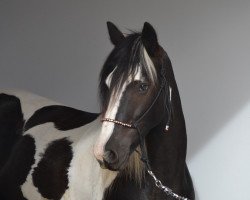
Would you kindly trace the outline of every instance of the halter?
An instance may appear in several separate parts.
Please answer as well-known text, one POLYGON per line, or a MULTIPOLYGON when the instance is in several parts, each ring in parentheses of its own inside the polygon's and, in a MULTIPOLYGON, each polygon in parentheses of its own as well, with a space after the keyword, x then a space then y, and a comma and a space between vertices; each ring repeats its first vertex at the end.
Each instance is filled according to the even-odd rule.
POLYGON ((165 92, 164 101, 164 106, 167 111, 168 115, 168 118, 166 126, 165 131, 168 131, 169 126, 171 119, 172 112, 171 103, 172 93, 172 89, 167 83, 166 76, 165 78, 166 71, 164 67, 162 67, 161 70, 161 74, 162 80, 161 84, 160 89, 151 104, 147 109, 135 122, 131 123, 127 123, 114 119, 109 118, 105 118, 101 119, 102 122, 107 121, 105 122, 109 122, 129 128, 136 129, 138 133, 139 137, 140 146, 141 150, 141 154, 137 151, 136 151, 141 157, 142 162, 146 165, 147 172, 153 179, 155 183, 155 186, 160 189, 165 193, 170 196, 174 197, 175 199, 182 200, 190 200, 175 193, 169 188, 168 187, 163 185, 161 181, 157 178, 153 172, 152 172, 147 153, 144 141, 145 138, 143 138, 139 125, 139 123, 147 114, 152 108, 158 99, 160 95, 163 91, 165 92))

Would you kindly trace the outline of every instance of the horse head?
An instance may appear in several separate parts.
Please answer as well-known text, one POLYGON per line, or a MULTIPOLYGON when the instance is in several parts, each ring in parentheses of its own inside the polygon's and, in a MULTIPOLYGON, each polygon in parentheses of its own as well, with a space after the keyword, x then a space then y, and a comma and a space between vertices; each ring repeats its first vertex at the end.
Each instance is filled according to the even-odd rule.
POLYGON ((113 23, 107 22, 111 42, 113 43, 114 47, 107 59, 100 74, 100 93, 102 109, 102 125, 101 132, 94 148, 94 153, 96 158, 102 166, 111 170, 119 171, 124 169, 127 165, 132 154, 138 146, 144 142, 143 140, 149 131, 160 124, 167 124, 170 118, 170 108, 169 104, 171 100, 171 89, 166 77, 166 68, 165 64, 168 57, 166 53, 159 44, 155 30, 149 23, 145 22, 141 32, 134 32, 125 36, 113 23))

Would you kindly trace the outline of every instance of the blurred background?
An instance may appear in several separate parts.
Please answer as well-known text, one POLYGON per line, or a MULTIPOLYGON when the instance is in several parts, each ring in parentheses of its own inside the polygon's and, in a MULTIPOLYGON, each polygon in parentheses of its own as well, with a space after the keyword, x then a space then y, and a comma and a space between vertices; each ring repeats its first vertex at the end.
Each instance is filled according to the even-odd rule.
POLYGON ((248 191, 250 184, 250 40, 250 0, 181 0, 137 1, 127 0, 87 1, 45 0, 41 1, 33 0, 0 0, 0 88, 18 88, 30 91, 73 107, 97 113, 99 109, 97 90, 99 72, 112 47, 107 34, 106 21, 113 21, 125 34, 131 30, 141 30, 144 22, 148 21, 154 26, 158 34, 159 41, 171 58, 181 96, 186 122, 188 134, 188 151, 187 160, 194 182, 198 200, 234 199, 249 200, 250 195, 248 191))

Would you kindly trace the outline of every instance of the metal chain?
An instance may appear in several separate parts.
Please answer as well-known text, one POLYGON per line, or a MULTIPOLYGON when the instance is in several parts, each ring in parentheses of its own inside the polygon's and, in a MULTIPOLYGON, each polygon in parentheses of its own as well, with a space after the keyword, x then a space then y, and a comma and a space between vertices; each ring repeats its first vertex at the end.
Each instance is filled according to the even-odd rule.
POLYGON ((169 195, 175 198, 175 199, 182 200, 188 200, 190 199, 181 196, 175 193, 169 188, 166 186, 164 186, 160 180, 156 178, 155 174, 150 170, 147 170, 148 174, 153 178, 155 182, 155 186, 160 189, 165 193, 168 195, 169 195))

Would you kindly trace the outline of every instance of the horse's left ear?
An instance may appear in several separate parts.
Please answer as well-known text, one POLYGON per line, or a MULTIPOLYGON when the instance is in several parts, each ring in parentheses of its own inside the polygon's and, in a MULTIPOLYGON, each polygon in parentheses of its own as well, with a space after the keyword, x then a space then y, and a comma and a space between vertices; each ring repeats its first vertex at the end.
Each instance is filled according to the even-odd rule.
POLYGON ((157 35, 154 28, 153 29, 152 25, 147 22, 145 22, 143 28, 141 35, 142 39, 142 42, 145 47, 147 51, 150 56, 154 56, 159 48, 158 39, 157 40, 157 35))

